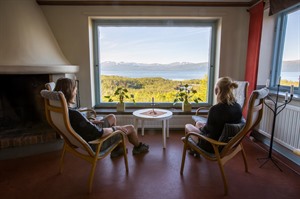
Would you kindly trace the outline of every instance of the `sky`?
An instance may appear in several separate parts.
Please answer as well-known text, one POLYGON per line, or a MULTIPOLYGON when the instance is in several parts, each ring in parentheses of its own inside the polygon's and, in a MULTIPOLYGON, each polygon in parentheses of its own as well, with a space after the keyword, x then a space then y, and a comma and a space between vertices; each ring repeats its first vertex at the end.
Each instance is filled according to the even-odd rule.
POLYGON ((166 64, 176 62, 191 62, 193 63, 208 62, 210 45, 211 27, 129 27, 100 27, 99 35, 100 39, 100 62, 110 61, 121 62, 152 63, 157 63, 166 64))
MULTIPOLYGON (((117 62, 155 63, 166 64, 176 62, 190 62, 195 63, 208 62, 209 58, 209 54, 211 37, 211 27, 129 27, 99 27, 100 49, 100 62, 112 61, 117 62)), ((300 10, 289 15, 284 50, 283 61, 300 60, 300 10)))
POLYGON ((283 59, 285 61, 296 60, 300 60, 300 10, 297 10, 299 11, 293 13, 288 16, 287 29, 286 33, 284 50, 283 59))

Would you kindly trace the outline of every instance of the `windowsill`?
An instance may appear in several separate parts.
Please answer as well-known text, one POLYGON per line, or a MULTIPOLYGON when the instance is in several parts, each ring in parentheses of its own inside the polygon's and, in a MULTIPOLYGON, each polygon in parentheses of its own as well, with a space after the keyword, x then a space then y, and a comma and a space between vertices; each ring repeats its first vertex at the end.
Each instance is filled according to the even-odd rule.
MULTIPOLYGON (((269 92, 270 96, 275 97, 277 93, 277 90, 273 89, 274 88, 269 88, 269 92)), ((294 93, 293 98, 292 102, 293 101, 295 101, 300 102, 300 94, 294 93)), ((289 96, 289 92, 291 91, 288 90, 286 91, 279 91, 279 97, 281 98, 285 98, 285 93, 288 92, 288 96, 289 96)), ((266 86, 258 85, 257 84, 257 89, 261 89, 262 88, 266 86)))
MULTIPOLYGON (((126 108, 124 112, 117 112, 116 107, 97 107, 95 108, 94 108, 97 113, 101 115, 102 114, 104 115, 112 113, 112 114, 119 115, 130 115, 135 111, 140 109, 151 108, 149 107, 130 107, 126 108)), ((156 107, 156 108, 169 110, 170 111, 174 114, 172 115, 195 115, 197 108, 193 108, 191 112, 184 112, 180 109, 182 108, 166 107, 156 107)), ((291 101, 290 105, 296 104, 297 106, 300 101, 300 96, 299 94, 295 94, 294 93, 292 103, 291 101)), ((207 115, 208 111, 208 106, 207 109, 202 110, 197 114, 200 115, 207 115)), ((270 89, 269 91, 270 95, 272 98, 276 96, 276 90, 274 90, 270 89)), ((285 96, 285 92, 279 92, 279 98, 284 98, 285 96)))
MULTIPOLYGON (((135 110, 144 109, 140 107, 138 108, 126 108, 124 112, 117 112, 116 108, 112 107, 107 107, 103 108, 95 108, 95 110, 97 113, 98 114, 109 114, 111 113, 117 115, 131 115, 135 110)), ((192 111, 190 112, 184 112, 180 109, 172 108, 162 108, 160 109, 165 109, 170 111, 174 114, 172 115, 195 115, 197 109, 192 109, 192 111)), ((208 111, 209 110, 202 110, 197 114, 202 115, 206 115, 208 111)), ((143 107, 146 108, 148 107, 143 107)))
MULTIPOLYGON (((298 101, 300 101, 300 95, 296 94, 293 95, 293 100, 298 101)), ((276 96, 277 91, 273 90, 270 90, 269 92, 271 96, 276 96)), ((284 98, 285 96, 285 92, 279 92, 279 97, 284 98)))

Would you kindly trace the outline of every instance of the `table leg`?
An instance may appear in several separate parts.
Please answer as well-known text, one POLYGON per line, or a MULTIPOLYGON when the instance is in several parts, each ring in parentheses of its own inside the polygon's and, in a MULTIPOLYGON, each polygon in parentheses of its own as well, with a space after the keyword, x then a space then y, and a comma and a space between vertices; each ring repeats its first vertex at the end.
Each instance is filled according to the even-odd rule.
POLYGON ((138 118, 135 118, 134 121, 134 127, 137 133, 138 131, 138 118))
POLYGON ((162 129, 163 129, 162 135, 163 139, 163 147, 165 150, 166 146, 166 120, 164 120, 162 121, 163 125, 162 129))
POLYGON ((144 120, 142 120, 141 122, 142 124, 142 128, 141 126, 142 130, 142 136, 144 136, 144 120))
POLYGON ((167 134, 166 132, 167 138, 169 138, 169 120, 166 120, 166 130, 167 134))

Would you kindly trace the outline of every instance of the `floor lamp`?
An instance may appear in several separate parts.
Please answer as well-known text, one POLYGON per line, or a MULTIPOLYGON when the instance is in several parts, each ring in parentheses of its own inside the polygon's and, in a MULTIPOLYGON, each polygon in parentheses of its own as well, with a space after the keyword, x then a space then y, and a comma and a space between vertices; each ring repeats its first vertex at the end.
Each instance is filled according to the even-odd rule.
MULTIPOLYGON (((273 115, 273 119, 271 135, 270 141, 269 152, 267 157, 263 158, 258 158, 258 160, 266 160, 260 165, 260 169, 262 167, 270 160, 274 163, 279 170, 282 171, 280 167, 277 165, 276 161, 272 158, 273 144, 274 135, 276 120, 277 115, 281 112, 283 111, 287 104, 288 104, 292 101, 293 97, 294 90, 294 86, 292 84, 290 91, 290 97, 288 97, 288 93, 286 91, 285 95, 285 99, 283 103, 279 105, 278 102, 279 91, 280 85, 280 79, 279 82, 277 86, 277 90, 275 98, 275 100, 268 95, 267 97, 274 105, 274 107, 269 106, 266 102, 265 105, 272 111, 273 115)), ((268 80, 267 82, 267 88, 268 86, 268 80)))

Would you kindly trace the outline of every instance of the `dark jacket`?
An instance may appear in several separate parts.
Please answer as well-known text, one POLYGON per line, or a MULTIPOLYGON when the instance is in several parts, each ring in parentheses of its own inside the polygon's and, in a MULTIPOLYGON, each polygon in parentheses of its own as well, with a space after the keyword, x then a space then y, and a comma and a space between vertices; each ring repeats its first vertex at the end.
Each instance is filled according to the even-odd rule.
MULTIPOLYGON (((238 103, 234 103, 233 105, 224 104, 222 103, 218 103, 210 108, 208 115, 207 124, 206 122, 205 126, 200 129, 201 133, 212 139, 217 140, 218 140, 222 133, 225 123, 229 123, 234 124, 241 123, 242 119, 242 111, 241 107, 238 103)), ((211 145, 201 141, 198 145, 208 151, 212 152, 213 150, 211 146, 211 145)))
POLYGON ((97 125, 96 125, 92 123, 84 116, 77 110, 72 108, 69 108, 69 114, 70 122, 72 127, 75 131, 77 133, 86 141, 88 142, 99 138, 101 137, 103 133, 103 129, 97 125))

